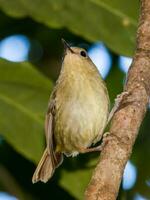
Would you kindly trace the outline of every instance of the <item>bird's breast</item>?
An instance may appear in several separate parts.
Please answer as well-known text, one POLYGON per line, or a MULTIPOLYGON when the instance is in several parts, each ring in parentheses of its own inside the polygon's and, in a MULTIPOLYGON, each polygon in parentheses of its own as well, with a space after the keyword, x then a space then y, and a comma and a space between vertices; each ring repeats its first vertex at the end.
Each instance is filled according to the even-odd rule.
POLYGON ((86 148, 100 139, 103 131, 105 127, 107 121, 109 105, 109 100, 107 91, 105 85, 101 79, 95 79, 94 77, 90 79, 86 79, 85 77, 80 77, 75 79, 75 81, 69 82, 62 84, 57 92, 56 99, 56 110, 54 126, 54 133, 56 142, 57 150, 64 152, 68 154, 71 154, 76 151, 79 151, 80 148, 86 148))

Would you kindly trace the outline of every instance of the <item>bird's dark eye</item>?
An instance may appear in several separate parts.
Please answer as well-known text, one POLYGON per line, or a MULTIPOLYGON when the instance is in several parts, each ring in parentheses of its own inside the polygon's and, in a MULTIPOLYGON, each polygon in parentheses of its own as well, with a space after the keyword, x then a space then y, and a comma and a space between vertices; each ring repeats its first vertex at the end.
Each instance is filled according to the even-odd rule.
POLYGON ((81 56, 86 57, 87 57, 87 55, 85 51, 81 51, 80 54, 81 56))

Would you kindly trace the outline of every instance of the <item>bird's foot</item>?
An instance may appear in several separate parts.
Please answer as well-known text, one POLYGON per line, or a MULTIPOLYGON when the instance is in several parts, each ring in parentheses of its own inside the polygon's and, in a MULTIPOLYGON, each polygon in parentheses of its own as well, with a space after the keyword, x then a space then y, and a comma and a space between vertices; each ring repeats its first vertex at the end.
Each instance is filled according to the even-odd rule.
MULTIPOLYGON (((87 148, 79 148, 79 153, 86 153, 98 151, 102 151, 102 150, 106 144, 111 138, 112 137, 108 137, 110 134, 110 132, 107 132, 103 134, 102 142, 99 146, 95 147, 87 148)), ((115 103, 109 115, 107 123, 108 124, 112 118, 114 114, 119 108, 120 104, 124 98, 128 96, 130 93, 126 91, 122 92, 121 94, 117 95, 117 98, 115 99, 115 103)))
POLYGON ((95 152, 99 151, 98 152, 103 150, 104 146, 105 146, 109 139, 108 137, 110 134, 110 132, 107 132, 103 134, 102 142, 99 146, 95 147, 87 148, 79 148, 79 153, 84 153, 95 152))
POLYGON ((79 149, 79 153, 84 153, 95 152, 103 150, 102 149, 101 145, 100 145, 96 147, 86 148, 81 148, 79 149))

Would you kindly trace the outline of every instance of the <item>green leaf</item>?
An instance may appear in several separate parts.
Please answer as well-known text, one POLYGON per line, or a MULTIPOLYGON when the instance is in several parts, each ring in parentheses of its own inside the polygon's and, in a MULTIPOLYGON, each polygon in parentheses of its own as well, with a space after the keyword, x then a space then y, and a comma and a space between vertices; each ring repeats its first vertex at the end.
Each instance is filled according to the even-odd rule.
MULTIPOLYGON (((35 200, 35 198, 28 192, 23 188, 21 184, 19 184, 15 177, 14 178, 13 174, 8 171, 4 166, 0 165, 0 187, 1 193, 4 189, 5 193, 7 191, 19 199, 23 199, 22 200, 26 199, 31 200, 35 200), (10 187, 11 184, 11 189, 10 187)), ((14 199, 13 197, 12 199, 14 199)))
POLYGON ((52 83, 32 66, 31 64, 27 63, 14 63, 3 60, 0 60, 0 134, 18 151, 28 158, 34 161, 38 161, 42 153, 44 140, 44 116, 47 108, 47 104, 52 86, 52 83))
POLYGON ((22 17, 26 16, 26 11, 24 7, 23 7, 21 2, 17 0, 13 1, 9 1, 1 0, 0 2, 2 10, 4 9, 8 15, 10 15, 14 17, 22 17))
MULTIPOLYGON (((99 158, 99 154, 96 154, 82 155, 81 154, 76 157, 71 158, 67 158, 63 163, 63 167, 66 167, 61 169, 61 175, 59 179, 59 185, 69 192, 71 195, 75 197, 75 199, 81 200, 84 199, 84 193, 87 186, 91 178, 92 174, 93 171, 97 163, 99 158)), ((57 174, 57 169, 56 172, 57 174)))
POLYGON ((0 0, 0 8, 8 14, 14 17, 18 17, 29 16, 35 20, 44 24, 50 27, 56 28, 67 27, 71 31, 76 34, 81 36, 90 41, 104 41, 109 48, 118 53, 126 55, 131 56, 135 47, 135 35, 137 27, 137 22, 139 7, 139 0, 122 0, 124 1, 116 0, 82 0, 82 2, 79 0, 74 1, 66 0, 45 0, 43 3, 39 0, 34 1, 26 0, 0 0))
POLYGON ((68 171, 62 170, 61 178, 59 182, 60 186, 61 186, 65 189, 72 195, 76 198, 76 199, 81 200, 83 199, 85 190, 90 180, 91 174, 92 176, 92 170, 94 169, 79 169, 81 170, 68 171))

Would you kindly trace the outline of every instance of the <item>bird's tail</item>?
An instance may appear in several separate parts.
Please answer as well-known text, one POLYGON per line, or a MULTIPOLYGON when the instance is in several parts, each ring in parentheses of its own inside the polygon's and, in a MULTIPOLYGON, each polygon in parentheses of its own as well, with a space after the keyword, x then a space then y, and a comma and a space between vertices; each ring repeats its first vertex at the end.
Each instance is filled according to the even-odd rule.
POLYGON ((56 155, 50 155, 48 152, 47 148, 46 148, 40 161, 34 173, 32 178, 32 182, 35 183, 39 181, 41 181, 45 183, 51 178, 55 170, 55 168, 59 166, 62 162, 63 158, 62 154, 59 153, 58 155, 56 152, 56 155))

